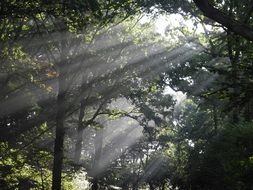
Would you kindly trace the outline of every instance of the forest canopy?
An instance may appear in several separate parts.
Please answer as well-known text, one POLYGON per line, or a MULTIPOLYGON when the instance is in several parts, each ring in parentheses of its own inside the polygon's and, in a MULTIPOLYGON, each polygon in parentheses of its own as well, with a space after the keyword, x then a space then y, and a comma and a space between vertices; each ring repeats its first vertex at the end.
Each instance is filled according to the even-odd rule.
POLYGON ((253 188, 253 137, 253 0, 82 0, 57 0, 53 1, 43 0, 1 0, 0 5, 0 172, 0 189, 6 190, 53 189, 88 190, 109 189, 192 190, 248 190, 253 188))

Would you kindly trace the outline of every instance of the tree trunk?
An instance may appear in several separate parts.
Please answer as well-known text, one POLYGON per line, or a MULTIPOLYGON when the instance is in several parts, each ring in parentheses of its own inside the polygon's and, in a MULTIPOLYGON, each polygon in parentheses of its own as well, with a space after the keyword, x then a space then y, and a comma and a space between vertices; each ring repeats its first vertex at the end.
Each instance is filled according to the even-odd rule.
POLYGON ((56 135, 54 149, 54 158, 53 167, 52 186, 52 190, 60 190, 61 188, 61 177, 63 158, 63 151, 64 135, 65 131, 64 128, 65 110, 64 106, 65 102, 65 94, 63 91, 63 86, 64 81, 61 80, 61 77, 59 77, 59 91, 57 99, 57 106, 56 125, 56 135))
POLYGON ((75 153, 74 160, 76 164, 79 164, 80 160, 82 147, 83 139, 83 132, 85 128, 85 126, 84 126, 82 121, 84 116, 85 108, 85 103, 83 99, 81 102, 79 116, 78 125, 77 134, 77 138, 75 148, 75 153))
POLYGON ((95 139, 94 146, 95 144, 95 150, 92 173, 93 180, 92 181, 92 190, 96 190, 99 189, 99 176, 100 176, 102 171, 101 160, 102 153, 103 141, 103 129, 102 129, 98 131, 97 132, 95 139))
POLYGON ((215 101, 213 104, 213 115, 214 129, 214 133, 216 136, 218 128, 218 123, 217 110, 217 106, 215 101))
MULTIPOLYGON (((238 96, 240 95, 238 81, 238 67, 237 65, 239 60, 240 50, 237 48, 235 48, 233 42, 236 41, 236 47, 240 45, 238 39, 239 38, 232 35, 230 30, 228 30, 227 33, 227 39, 228 53, 231 64, 232 72, 232 83, 233 93, 231 99, 233 105, 232 116, 232 120, 233 124, 235 124, 239 122, 239 119, 240 109, 238 105, 238 96)), ((232 10, 232 8, 229 9, 232 10)))
MULTIPOLYGON (((68 62, 64 61, 58 64, 58 74, 59 72, 58 81, 58 90, 57 103, 56 124, 56 135, 54 147, 54 158, 53 165, 52 186, 52 190, 60 190, 61 188, 61 178, 63 161, 64 137, 65 132, 64 123, 65 118, 66 114, 66 106, 67 108, 66 101, 67 81, 67 68, 66 70, 67 63, 68 62)), ((64 53, 63 56, 64 58, 64 53)))
POLYGON ((244 108, 244 117, 245 121, 249 122, 252 121, 253 117, 253 108, 252 110, 253 106, 253 103, 251 99, 246 105, 244 108))

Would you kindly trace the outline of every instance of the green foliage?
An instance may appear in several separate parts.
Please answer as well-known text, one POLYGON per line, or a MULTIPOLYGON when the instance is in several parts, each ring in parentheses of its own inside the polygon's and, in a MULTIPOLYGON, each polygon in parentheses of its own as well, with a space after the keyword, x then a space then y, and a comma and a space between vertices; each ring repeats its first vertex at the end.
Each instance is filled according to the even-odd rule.
POLYGON ((4 159, 1 159, 0 166, 1 170, 1 174, 0 178, 2 187, 2 189, 15 189, 22 186, 26 188, 30 187, 35 189, 43 187, 49 189, 51 183, 50 179, 51 173, 49 168, 47 168, 48 160, 51 159, 51 155, 47 152, 43 151, 40 151, 33 155, 35 157, 31 158, 26 152, 15 149, 10 149, 10 145, 7 143, 1 143, 1 152, 5 153, 4 159))
MULTIPOLYGON (((152 188, 209 189, 251 189, 253 173, 252 111, 252 55, 253 47, 251 42, 235 34, 232 26, 222 29, 204 16, 195 6, 197 1, 182 0, 178 1, 115 0, 107 1, 100 0, 48 1, 44 0, 26 1, 3 0, 0 4, 0 40, 0 70, 0 135, 0 189, 50 189, 51 185, 53 156, 52 151, 55 133, 53 129, 56 125, 56 115, 63 115, 65 138, 63 150, 66 155, 63 168, 63 181, 62 188, 67 189, 89 188, 85 172, 76 172, 71 159, 77 136, 81 136, 84 129, 99 131, 104 130, 104 126, 96 120, 99 115, 104 115, 113 122, 127 117, 132 119, 125 126, 136 123, 143 128, 143 136, 136 142, 114 150, 115 144, 120 144, 122 135, 132 141, 128 131, 121 131, 117 141, 102 145, 110 138, 100 139, 101 147, 97 146, 92 132, 88 135, 92 142, 82 143, 90 149, 81 154, 87 159, 77 167, 88 170, 88 176, 92 176, 89 169, 94 166, 95 161, 104 159, 108 162, 96 178, 102 190, 112 185, 128 188, 143 188, 148 185, 152 188), (159 13, 180 13, 186 18, 191 19, 195 26, 202 25, 205 32, 190 31, 185 25, 177 28, 167 27, 165 37, 154 33, 154 23, 137 24, 142 14, 135 17, 142 10, 159 13), (187 100, 178 105, 171 96, 164 93, 167 84, 176 90, 187 94, 187 100), (135 108, 130 111, 110 107, 110 103, 120 98, 125 98, 135 108), (115 157, 107 160, 102 155, 108 151, 118 153, 115 157), (58 90, 60 85, 56 82, 65 81, 62 93, 58 90), (59 105, 58 98, 64 95, 64 105, 59 105), (81 115, 80 101, 85 109, 81 115)), ((227 1, 213 0, 211 4, 227 15, 239 23, 239 27, 252 26, 252 2, 247 0, 239 1, 233 0, 227 1)))
POLYGON ((247 189, 252 187, 252 183, 250 179, 252 175, 253 167, 252 163, 251 158, 253 152, 252 145, 252 140, 251 136, 253 132, 252 127, 252 123, 244 123, 237 125, 227 125, 219 132, 218 136, 210 141, 204 146, 202 146, 201 150, 196 148, 197 153, 193 150, 190 157, 189 174, 191 185, 196 188, 199 187, 203 189, 213 188, 234 189, 247 189), (198 159, 198 165, 194 164, 198 159))

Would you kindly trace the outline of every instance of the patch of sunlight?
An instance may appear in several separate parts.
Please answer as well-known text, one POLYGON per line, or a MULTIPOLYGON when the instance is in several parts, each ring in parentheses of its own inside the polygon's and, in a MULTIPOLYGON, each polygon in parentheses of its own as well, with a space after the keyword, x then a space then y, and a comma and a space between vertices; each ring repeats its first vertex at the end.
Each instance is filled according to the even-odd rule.
POLYGON ((87 179, 87 173, 85 171, 82 171, 78 172, 75 176, 73 180, 73 182, 76 188, 76 190, 89 190, 90 188, 90 184, 88 180, 87 179))
POLYGON ((186 94, 180 91, 176 91, 171 88, 172 87, 166 86, 164 92, 162 93, 166 95, 167 94, 168 94, 172 96, 176 101, 176 104, 180 104, 182 102, 186 99, 186 94))
POLYGON ((139 22, 142 24, 149 22, 150 22, 152 19, 154 23, 154 27, 155 31, 163 36, 166 36, 166 30, 170 30, 181 27, 185 27, 190 31, 196 30, 194 31, 199 34, 201 33, 205 33, 205 29, 207 30, 209 31, 213 28, 212 27, 211 25, 205 25, 205 27, 206 28, 204 29, 202 24, 198 22, 198 23, 193 19, 189 19, 185 18, 180 14, 159 14, 159 15, 155 17, 151 15, 144 15, 139 22))

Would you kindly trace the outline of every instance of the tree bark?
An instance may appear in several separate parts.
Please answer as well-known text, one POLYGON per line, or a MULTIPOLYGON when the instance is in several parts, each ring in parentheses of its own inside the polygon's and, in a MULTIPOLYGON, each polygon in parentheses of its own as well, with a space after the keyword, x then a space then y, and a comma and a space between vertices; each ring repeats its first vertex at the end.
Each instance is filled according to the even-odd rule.
POLYGON ((248 122, 252 121, 253 117, 253 104, 252 100, 249 100, 245 107, 244 108, 244 118, 246 122, 248 122))
POLYGON ((62 173, 64 144, 65 127, 64 124, 65 119, 67 110, 67 106, 66 95, 68 86, 67 82, 68 72, 67 65, 68 67, 67 52, 68 49, 66 41, 62 40, 60 44, 62 52, 61 53, 61 58, 59 62, 56 65, 58 69, 58 90, 57 101, 56 122, 56 135, 54 147, 54 159, 53 164, 52 185, 52 190, 61 190, 61 183, 62 173))
POLYGON ((56 125, 56 135, 54 149, 54 158, 53 167, 52 186, 52 190, 60 190, 61 188, 61 177, 63 160, 64 136, 65 131, 64 127, 65 111, 66 113, 65 106, 65 81, 63 77, 63 73, 59 72, 59 76, 58 83, 59 86, 57 100, 57 106, 56 125))
POLYGON ((217 107, 216 102, 213 102, 213 116, 214 130, 214 134, 216 135, 217 134, 218 126, 218 122, 217 111, 217 107))
POLYGON ((250 41, 253 41, 253 29, 247 25, 243 22, 238 22, 240 21, 235 20, 228 15, 225 14, 221 11, 215 8, 210 4, 209 0, 193 0, 196 6, 202 11, 205 16, 221 24, 230 30, 239 35, 250 41))
POLYGON ((92 171, 92 178, 93 176, 92 185, 92 190, 96 190, 99 189, 99 178, 101 175, 102 171, 101 160, 103 144, 103 129, 99 129, 101 130, 97 131, 94 144, 95 151, 93 164, 92 171))
POLYGON ((238 46, 240 46, 240 42, 239 39, 231 34, 230 30, 228 30, 227 37, 227 41, 228 55, 231 63, 232 73, 232 85, 233 91, 231 99, 232 105, 233 103, 232 118, 232 122, 235 124, 239 122, 240 108, 238 104, 238 98, 240 94, 239 90, 238 77, 238 66, 240 51, 237 47, 238 46), (233 41, 236 41, 236 45, 232 44, 235 42, 233 41))
POLYGON ((82 147, 83 139, 83 132, 85 128, 85 127, 82 121, 84 116, 85 108, 85 103, 83 99, 81 102, 79 116, 78 122, 77 137, 75 148, 75 153, 74 160, 76 164, 79 164, 80 160, 82 147))

